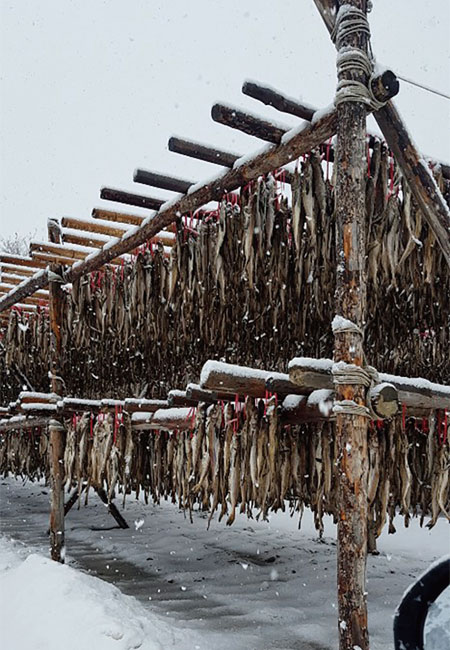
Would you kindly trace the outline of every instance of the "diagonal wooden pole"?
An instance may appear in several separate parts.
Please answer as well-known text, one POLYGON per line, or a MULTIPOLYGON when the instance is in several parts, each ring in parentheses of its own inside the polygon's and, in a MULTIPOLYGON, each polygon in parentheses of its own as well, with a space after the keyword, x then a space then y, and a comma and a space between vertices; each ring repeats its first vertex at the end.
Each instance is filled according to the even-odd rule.
MULTIPOLYGON (((367 445, 368 417, 357 414, 358 408, 347 408, 351 403, 365 407, 365 388, 363 384, 341 383, 335 380, 336 439, 338 447, 339 502, 337 569, 339 625, 339 650, 368 650, 367 608, 365 587, 366 579, 368 499, 367 494, 368 468, 368 449, 367 445)), ((364 366, 363 337, 362 331, 365 318, 366 291, 365 278, 365 169, 366 107, 362 100, 338 102, 337 148, 336 157, 337 170, 335 194, 336 238, 337 261, 335 302, 337 318, 332 322, 335 334, 334 361, 364 366)), ((368 38, 364 30, 356 28, 338 40, 338 56, 350 48, 367 54, 368 38)), ((368 85, 368 73, 352 64, 347 67, 338 66, 338 88, 350 80, 368 85)), ((361 10, 365 16, 366 0, 343 0, 339 10, 343 16, 350 6, 361 10)))

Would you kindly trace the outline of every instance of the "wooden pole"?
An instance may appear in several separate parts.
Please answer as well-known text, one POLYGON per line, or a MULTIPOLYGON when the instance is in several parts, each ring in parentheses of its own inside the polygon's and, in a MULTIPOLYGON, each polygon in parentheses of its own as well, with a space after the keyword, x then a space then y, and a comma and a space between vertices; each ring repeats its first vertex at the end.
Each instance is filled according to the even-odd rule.
MULTIPOLYGON (((64 539, 64 459, 65 433, 63 419, 55 414, 51 418, 48 425, 49 437, 50 500, 50 544, 51 558, 56 561, 64 563, 65 552, 64 539)), ((63 298, 62 283, 62 267, 57 264, 51 264, 49 275, 49 290, 50 342, 49 374, 50 378, 50 392, 63 396, 64 390, 64 383, 61 376, 62 360, 62 339, 61 335, 63 298)), ((49 240, 55 244, 59 244, 60 238, 59 227, 49 220, 48 230, 49 234, 49 240)))
MULTIPOLYGON (((393 103, 389 100, 383 107, 373 114, 407 182, 414 197, 421 208, 428 225, 433 232, 447 264, 450 266, 450 211, 426 162, 417 149, 393 103)), ((335 0, 314 0, 317 7, 330 33, 335 25, 335 0)), ((448 179, 449 165, 442 165, 443 175, 448 179)), ((375 86, 379 85, 375 81, 375 86)))
MULTIPOLYGON (((335 196, 336 240, 336 314, 358 326, 348 331, 335 331, 334 362, 342 361, 359 366, 364 365, 363 339, 362 330, 365 317, 366 291, 364 272, 365 260, 365 177, 366 111, 365 104, 359 101, 347 101, 338 104, 337 143, 336 160, 337 168, 335 196)), ((364 416, 337 411, 336 416, 336 433, 339 483, 338 487, 337 566, 339 629, 339 650, 369 650, 366 592, 367 529, 368 511, 368 448, 367 443, 368 419, 364 416)), ((365 406, 365 387, 361 385, 335 383, 335 395, 337 403, 349 400, 365 406)), ((349 47, 367 52, 367 36, 360 30, 355 31, 342 39, 340 47, 349 47)), ((353 67, 350 71, 339 70, 338 81, 353 79, 367 85, 368 79, 365 72, 353 67)), ((339 7, 353 7, 366 12, 366 0, 345 0, 339 7)))
POLYGON ((247 112, 244 112, 234 107, 218 103, 212 107, 211 116, 214 121, 226 126, 239 130, 247 134, 277 145, 281 140, 283 136, 289 128, 282 128, 267 120, 264 120, 247 112))
POLYGON ((192 181, 188 181, 170 176, 157 173, 150 171, 139 169, 135 170, 133 178, 134 182, 141 183, 161 189, 182 193, 182 194, 188 192, 189 188, 194 184, 192 181))
MULTIPOLYGON (((106 200, 144 208, 154 210, 158 210, 163 205, 164 201, 153 197, 149 197, 107 187, 103 187, 100 191, 100 198, 106 200)), ((140 225, 144 218, 136 215, 120 215, 120 213, 112 213, 115 214, 119 214, 120 218, 110 220, 121 221, 135 225, 140 225)))

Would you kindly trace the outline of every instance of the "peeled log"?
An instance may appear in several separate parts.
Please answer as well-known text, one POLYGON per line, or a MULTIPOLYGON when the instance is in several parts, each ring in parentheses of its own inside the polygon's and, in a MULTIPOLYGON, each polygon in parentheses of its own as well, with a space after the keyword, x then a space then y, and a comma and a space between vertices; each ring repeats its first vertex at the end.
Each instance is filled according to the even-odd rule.
POLYGON ((267 379, 265 383, 267 391, 279 395, 308 395, 311 391, 309 388, 305 389, 292 381, 287 373, 285 376, 280 373, 275 374, 271 374, 267 379))
POLYGON ((255 369, 216 361, 209 360, 204 365, 201 372, 200 383, 201 387, 212 391, 242 395, 246 395, 258 398, 264 398, 266 395, 266 382, 268 378, 280 379, 284 379, 286 375, 269 371, 255 369))
POLYGON ((183 408, 178 408, 160 409, 153 413, 149 412, 136 412, 131 415, 132 427, 140 430, 185 430, 193 427, 193 408, 185 407, 183 408))
POLYGON ((373 410, 380 419, 390 418, 396 415, 399 410, 399 406, 398 391, 392 384, 383 382, 374 387, 369 390, 367 398, 370 403, 373 410))
POLYGON ((10 431, 26 430, 39 427, 43 428, 47 427, 49 421, 49 417, 28 417, 23 415, 19 415, 8 419, 0 420, 0 432, 3 433, 10 431))
POLYGON ((175 389, 168 392, 167 400, 169 407, 174 407, 178 406, 181 407, 196 406, 199 400, 192 399, 187 397, 186 391, 185 391, 175 389))
POLYGON ((309 396, 301 395, 288 395, 283 401, 281 415, 284 424, 290 424, 294 425, 303 422, 310 422, 323 420, 327 420, 334 417, 332 411, 334 396, 333 390, 317 390, 312 392, 309 396))
POLYGON ((169 407, 168 400, 149 399, 129 398, 124 401, 124 408, 128 413, 143 412, 154 412, 160 409, 165 409, 169 407))
MULTIPOLYGON (((393 385, 397 391, 399 403, 407 407, 407 414, 413 416, 417 413, 421 415, 423 411, 439 409, 450 409, 450 387, 434 383, 422 378, 408 378, 380 372, 378 376, 381 383, 385 383, 393 385)), ((321 388, 329 389, 333 388, 333 380, 331 372, 333 361, 328 359, 322 359, 318 360, 309 358, 298 357, 293 359, 289 364, 289 375, 292 381, 302 387, 314 389, 321 388)))

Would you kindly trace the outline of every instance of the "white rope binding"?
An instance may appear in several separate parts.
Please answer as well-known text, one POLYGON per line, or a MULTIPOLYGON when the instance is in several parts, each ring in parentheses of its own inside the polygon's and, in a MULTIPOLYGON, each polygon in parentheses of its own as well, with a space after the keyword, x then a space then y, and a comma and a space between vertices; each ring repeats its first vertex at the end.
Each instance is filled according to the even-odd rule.
POLYGON ((365 417, 370 418, 371 420, 372 416, 369 410, 366 406, 360 405, 352 400, 341 400, 334 403, 333 409, 333 413, 338 414, 353 415, 365 417))
POLYGON ((331 37, 336 46, 338 53, 336 65, 339 79, 335 99, 336 106, 345 102, 362 102, 375 111, 384 106, 386 102, 379 101, 372 92, 372 81, 374 77, 374 60, 370 45, 370 27, 365 12, 355 7, 345 4, 339 10, 331 37), (347 39, 356 34, 362 34, 367 38, 369 55, 361 49, 345 45, 347 39), (342 75, 368 76, 368 85, 352 78, 341 79, 342 75))

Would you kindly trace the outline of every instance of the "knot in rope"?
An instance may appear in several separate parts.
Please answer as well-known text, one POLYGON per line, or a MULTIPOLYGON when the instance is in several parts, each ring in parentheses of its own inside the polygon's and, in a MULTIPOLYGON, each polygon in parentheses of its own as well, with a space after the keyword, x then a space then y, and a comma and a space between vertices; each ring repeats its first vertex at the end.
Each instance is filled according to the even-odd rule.
POLYGON ((339 81, 335 98, 335 106, 347 102, 360 102, 365 104, 373 110, 379 110, 386 102, 379 101, 375 96, 372 90, 372 81, 374 77, 373 57, 369 42, 368 46, 369 54, 362 49, 346 45, 347 39, 356 34, 365 36, 368 42, 370 38, 370 27, 365 12, 355 7, 348 5, 343 5, 339 10, 331 37, 338 51, 337 68, 339 81), (368 78, 368 84, 364 83, 353 77, 363 76, 368 78), (348 77, 342 79, 342 75, 348 77))

